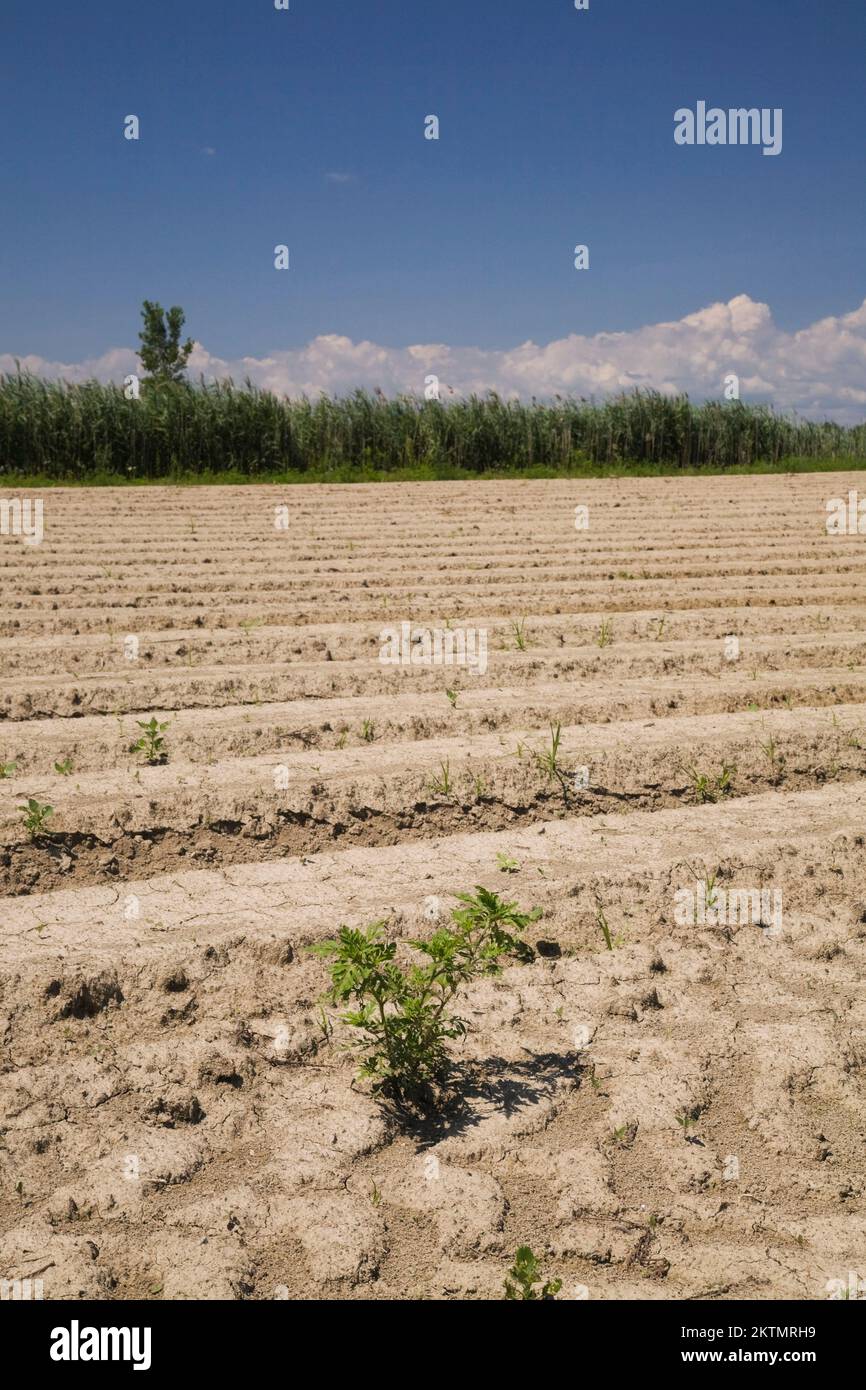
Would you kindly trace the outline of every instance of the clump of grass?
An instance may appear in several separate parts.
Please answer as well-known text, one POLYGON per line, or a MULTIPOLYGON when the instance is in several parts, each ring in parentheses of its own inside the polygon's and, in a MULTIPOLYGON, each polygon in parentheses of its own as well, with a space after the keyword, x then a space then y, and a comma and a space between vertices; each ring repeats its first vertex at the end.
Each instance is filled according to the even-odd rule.
POLYGON ((784 755, 780 753, 779 748, 771 734, 765 743, 759 743, 759 748, 770 764, 771 777, 775 780, 779 780, 783 772, 785 760, 784 755))
POLYGON ((438 795, 448 798, 452 795, 453 787, 450 770, 450 760, 440 762, 440 773, 431 777, 428 783, 429 789, 438 795))
POLYGON ((613 643, 613 630, 612 621, 608 620, 604 620, 601 624, 595 640, 596 643, 601 649, 613 643))
POLYGON ((361 733, 362 739, 366 742, 371 742, 375 740, 375 727, 373 721, 366 719, 362 722, 361 733))
MULTIPOLYGON (((568 777, 560 762, 560 751, 562 739, 562 724, 558 722, 549 726, 550 734, 550 742, 544 749, 530 749, 531 756, 536 769, 549 781, 556 781, 559 785, 565 800, 568 801, 572 790, 569 784, 568 777)), ((518 745, 518 756, 522 758, 522 745, 518 745)))
POLYGON ((736 773, 736 766, 728 763, 722 763, 720 772, 716 775, 699 772, 694 765, 686 765, 684 770, 690 781, 698 803, 715 802, 720 798, 730 793, 733 789, 733 779, 736 773))
POLYGON ((537 766, 549 779, 553 779, 559 770, 559 752, 561 741, 561 722, 550 726, 550 745, 543 750, 533 750, 533 758, 537 766))
POLYGON ((706 907, 711 910, 715 908, 717 900, 716 886, 718 881, 718 870, 713 873, 705 872, 703 879, 703 883, 705 898, 706 907))
POLYGON ((519 620, 512 620, 511 625, 511 631, 515 649, 521 651, 525 651, 527 647, 526 622, 526 617, 519 620))

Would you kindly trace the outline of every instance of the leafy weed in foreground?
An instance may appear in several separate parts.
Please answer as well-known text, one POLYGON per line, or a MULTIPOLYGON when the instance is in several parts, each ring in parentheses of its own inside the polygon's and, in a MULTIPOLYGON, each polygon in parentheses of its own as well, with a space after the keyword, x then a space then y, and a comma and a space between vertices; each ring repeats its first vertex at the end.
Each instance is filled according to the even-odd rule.
POLYGON ((448 1066, 447 1041, 465 1035, 466 1022, 449 1012, 449 1005, 462 987, 478 977, 499 974, 504 956, 527 960, 532 951, 520 938, 527 927, 541 916, 540 908, 526 914, 479 885, 474 894, 457 895, 461 905, 451 911, 452 924, 435 932, 429 939, 409 943, 424 959, 405 968, 396 962, 397 943, 383 940, 383 921, 359 930, 342 926, 337 937, 309 949, 330 962, 331 986, 328 996, 333 1004, 353 1004, 340 1020, 357 1032, 354 1047, 362 1058, 360 1076, 373 1081, 374 1089, 401 1098, 430 1099, 433 1085, 445 1083, 448 1066))
POLYGON ((516 1253, 515 1261, 504 1284, 506 1299, 520 1301, 540 1300, 547 1301, 552 1300, 562 1287, 562 1281, 557 1279, 542 1281, 540 1263, 529 1246, 520 1246, 516 1253), (536 1290, 534 1285, 542 1283, 541 1290, 536 1290))

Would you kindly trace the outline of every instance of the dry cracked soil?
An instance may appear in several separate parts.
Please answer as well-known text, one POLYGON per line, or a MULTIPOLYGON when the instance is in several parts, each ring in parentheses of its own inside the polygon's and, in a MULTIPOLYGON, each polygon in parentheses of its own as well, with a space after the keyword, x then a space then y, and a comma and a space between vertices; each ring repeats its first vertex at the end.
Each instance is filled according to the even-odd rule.
POLYGON ((498 1299, 518 1245, 529 1244, 568 1299, 826 1299, 829 1281, 866 1274, 863 1144, 866 1121, 866 659, 864 539, 827 536, 825 502, 857 485, 853 474, 128 490, 48 491, 42 545, 0 538, 0 1276, 42 1280, 45 1299, 498 1299), (399 1115, 360 1083, 339 1021, 329 1040, 321 1024, 326 967, 308 948, 338 929, 382 920, 401 958, 477 884, 544 914, 529 933, 535 956, 467 989, 447 1100, 428 1115, 399 1115), (379 661, 384 627, 486 634, 487 669, 379 661), (150 718, 165 722, 165 759, 150 766, 133 746, 150 718), (20 808, 32 800, 53 812, 31 835, 20 808), (553 776, 540 759, 558 725, 561 737, 553 776), (589 529, 575 528, 575 505, 589 506, 589 529))

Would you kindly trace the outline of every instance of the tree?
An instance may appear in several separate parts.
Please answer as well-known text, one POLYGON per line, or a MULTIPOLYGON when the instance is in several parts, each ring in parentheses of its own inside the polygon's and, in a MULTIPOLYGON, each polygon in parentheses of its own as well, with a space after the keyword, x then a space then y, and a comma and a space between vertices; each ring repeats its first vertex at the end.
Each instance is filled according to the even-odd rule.
POLYGON ((175 305, 166 312, 160 304, 144 300, 141 312, 145 327, 139 334, 142 345, 139 355, 143 368, 150 374, 149 379, 161 383, 176 383, 181 381, 191 352, 195 341, 189 338, 182 346, 179 338, 186 318, 181 307, 175 305))

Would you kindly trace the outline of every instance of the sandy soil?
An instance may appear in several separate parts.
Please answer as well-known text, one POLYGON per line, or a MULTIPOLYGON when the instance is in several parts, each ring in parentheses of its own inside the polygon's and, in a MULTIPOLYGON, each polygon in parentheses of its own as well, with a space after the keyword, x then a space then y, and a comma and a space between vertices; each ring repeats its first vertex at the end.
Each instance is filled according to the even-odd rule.
POLYGON ((572 1299, 826 1299, 828 1281, 866 1275, 863 1145, 866 1128, 866 552, 862 538, 826 536, 825 501, 859 485, 857 475, 780 477, 49 492, 42 545, 0 537, 0 765, 15 764, 0 781, 0 1278, 42 1278, 45 1298, 342 1299, 497 1298, 517 1246, 528 1242, 572 1299), (325 969, 305 948, 346 925, 383 919, 401 951, 477 883, 544 914, 531 933, 536 958, 468 991, 468 1036, 454 1048, 454 1100, 437 1118, 402 1120, 371 1097, 318 1021, 325 969), (487 671, 380 664, 380 631, 399 623, 487 632, 487 671), (681 913, 677 894, 705 883, 781 902, 781 916, 681 913), (151 715, 168 722, 166 763, 148 767, 130 747, 151 715), (55 808, 44 835, 29 838, 18 808, 30 798, 55 808), (561 723, 561 779, 545 777, 535 761, 561 723), (574 505, 590 506, 589 530, 574 529, 574 505), (616 944, 607 950, 597 922, 600 906, 616 944), (273 508, 286 504, 290 526, 276 531, 273 508))

